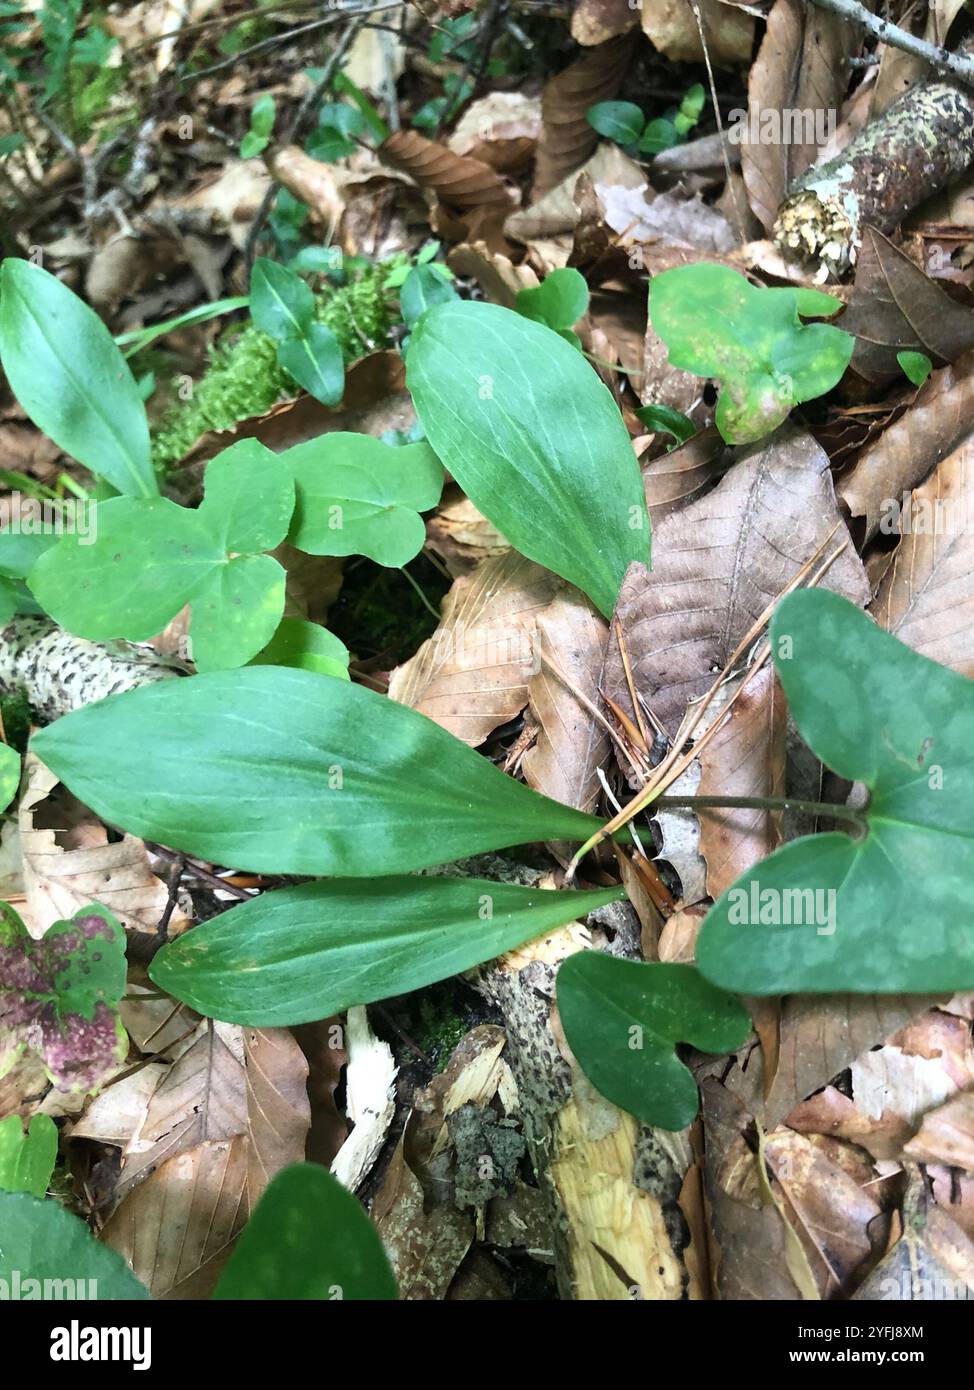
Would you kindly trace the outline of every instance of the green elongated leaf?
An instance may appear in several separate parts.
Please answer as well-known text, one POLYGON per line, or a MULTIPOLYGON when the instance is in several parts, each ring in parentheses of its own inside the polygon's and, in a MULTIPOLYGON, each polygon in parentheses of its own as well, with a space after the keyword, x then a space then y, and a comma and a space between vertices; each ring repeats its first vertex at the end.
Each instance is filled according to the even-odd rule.
POLYGON ((249 1026, 287 1026, 330 1016, 349 1007, 399 995, 463 972, 625 895, 621 888, 586 892, 552 892, 474 879, 446 877, 393 876, 379 879, 335 879, 267 893, 180 937, 157 953, 150 971, 155 984, 208 1016, 249 1026))
POLYGON ((222 864, 283 873, 371 876, 421 868, 482 851, 538 840, 587 838, 602 822, 530 791, 421 714, 362 687, 280 667, 258 666, 143 687, 73 712, 33 736, 36 753, 80 799, 108 821, 147 838, 222 864))
POLYGON ((197 513, 212 536, 219 540, 225 551, 251 554, 274 549, 287 534, 295 504, 295 492, 292 478, 277 456, 255 439, 238 441, 211 460, 206 472, 204 500, 197 513))
POLYGON ((250 308, 254 324, 274 340, 282 343, 291 338, 299 338, 310 328, 314 313, 314 297, 310 288, 300 276, 280 263, 262 257, 255 259, 250 286, 250 308))
POLYGON ((580 353, 551 330, 507 309, 482 303, 460 302, 431 308, 414 330, 407 357, 407 382, 431 447, 474 503, 519 551, 580 587, 606 615, 611 614, 622 578, 632 560, 649 561, 650 533, 641 478, 629 435, 610 393, 580 353))
MULTIPOLYGON (((828 312, 829 297, 818 291, 755 287, 730 267, 702 263, 668 270, 652 277, 649 304, 652 326, 667 345, 670 364, 717 381, 722 385, 716 413, 716 425, 727 442, 746 443, 760 439, 782 423, 794 405, 824 394, 838 383, 847 368, 855 342, 853 336, 830 324, 802 324, 798 314, 819 315, 828 312)), ((833 313, 841 302, 832 299, 833 313)))
POLYGON ((341 401, 344 391, 344 362, 341 348, 335 333, 323 323, 312 322, 305 333, 278 344, 277 356, 280 365, 308 393, 327 406, 337 405, 341 401))
POLYGON ((158 483, 151 464, 148 426, 144 406, 129 368, 103 322, 94 311, 51 274, 24 260, 7 258, 0 267, 0 361, 15 396, 32 421, 62 449, 122 493, 146 498, 158 494, 158 483))
POLYGON ((126 980, 125 939, 121 926, 107 910, 95 904, 78 912, 73 919, 54 923, 40 940, 34 940, 10 905, 0 903, 0 1076, 27 1046, 39 1054, 52 1080, 64 1089, 86 1092, 95 1090, 126 1054, 127 1040, 117 1008, 126 980))
POLYGON ((589 301, 588 285, 579 271, 573 268, 565 267, 549 273, 539 287, 519 290, 515 304, 515 311, 530 319, 543 324, 556 331, 568 330, 587 312, 589 301))
POLYGON ((282 566, 271 556, 229 552, 280 544, 287 532, 294 504, 294 483, 279 457, 256 441, 243 441, 217 455, 207 467, 204 502, 195 512, 164 499, 117 498, 98 504, 96 529, 89 537, 67 535, 37 560, 30 572, 30 589, 46 612, 69 631, 92 640, 145 640, 160 632, 187 602, 192 605, 191 637, 197 669, 221 669, 246 662, 270 640, 283 614, 286 576, 282 566))
POLYGON ((602 1095, 647 1125, 679 1131, 691 1122, 698 1110, 697 1082, 674 1050, 677 1042, 686 1042, 703 1051, 720 1053, 734 1050, 744 1042, 751 1027, 750 1018, 737 999, 710 984, 692 965, 631 962, 593 951, 582 951, 568 958, 558 970, 557 1003, 566 1038, 582 1070, 602 1095))
POLYGON ((591 126, 601 135, 622 145, 631 145, 637 142, 643 129, 645 119, 640 108, 631 102, 613 100, 596 103, 586 110, 586 118, 591 126))
POLYGON ((845 598, 814 589, 789 595, 777 608, 772 624, 772 649, 791 712, 805 741, 828 767, 870 790, 862 838, 834 831, 793 841, 756 865, 725 892, 708 914, 698 942, 699 967, 713 983, 754 995, 804 992, 933 993, 974 987, 974 683, 916 653, 882 630, 845 598))
POLYGON ((0 1120, 0 1188, 8 1192, 27 1192, 38 1198, 45 1196, 55 1166, 58 1146, 58 1129, 49 1115, 34 1114, 26 1131, 20 1115, 14 1114, 0 1120))
POLYGON ((686 442, 696 433, 696 426, 685 414, 671 407, 661 404, 651 404, 637 408, 634 412, 638 419, 652 431, 669 433, 679 445, 686 442))
POLYGON ((213 1294, 214 1300, 390 1301, 398 1299, 396 1281, 378 1233, 358 1201, 324 1167, 309 1163, 292 1165, 276 1175, 261 1196, 251 1218, 239 1238, 213 1294))
POLYGON ((442 490, 443 468, 432 449, 425 442, 395 447, 370 436, 344 432, 332 432, 291 448, 279 456, 294 478, 297 496, 294 518, 288 538, 291 544, 308 553, 340 556, 362 553, 382 565, 398 568, 412 559, 425 543, 425 527, 419 513, 435 506, 442 490))
POLYGON ((149 1293, 133 1274, 123 1259, 113 1250, 97 1241, 84 1222, 54 1200, 41 1200, 31 1194, 0 1192, 0 1286, 11 1300, 148 1300, 149 1293))
POLYGON ((345 680, 350 680, 348 669, 349 651, 339 638, 318 624, 297 618, 284 618, 268 645, 250 661, 252 665, 275 665, 315 672, 345 680))
POLYGON ((5 743, 0 743, 0 811, 6 810, 16 796, 19 787, 21 774, 21 759, 16 750, 5 743))
POLYGON ((453 301, 459 298, 451 283, 438 272, 435 266, 428 264, 420 264, 407 270, 399 295, 400 307, 404 321, 410 329, 414 328, 421 314, 434 305, 453 301))

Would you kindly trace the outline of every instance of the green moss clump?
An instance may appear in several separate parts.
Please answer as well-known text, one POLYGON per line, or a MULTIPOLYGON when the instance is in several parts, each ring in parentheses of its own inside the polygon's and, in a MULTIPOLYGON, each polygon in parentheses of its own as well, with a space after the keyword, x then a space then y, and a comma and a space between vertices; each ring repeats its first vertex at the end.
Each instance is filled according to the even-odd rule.
MULTIPOLYGON (((278 365, 276 343, 250 322, 230 342, 212 348, 208 367, 188 400, 172 407, 153 434, 153 463, 162 470, 179 462, 205 433, 233 428, 240 421, 264 414, 280 400, 296 397, 300 388, 278 365)), ((387 343, 392 315, 381 286, 389 268, 378 266, 368 269, 354 281, 341 287, 328 286, 316 295, 315 317, 335 332, 347 363, 387 343)))

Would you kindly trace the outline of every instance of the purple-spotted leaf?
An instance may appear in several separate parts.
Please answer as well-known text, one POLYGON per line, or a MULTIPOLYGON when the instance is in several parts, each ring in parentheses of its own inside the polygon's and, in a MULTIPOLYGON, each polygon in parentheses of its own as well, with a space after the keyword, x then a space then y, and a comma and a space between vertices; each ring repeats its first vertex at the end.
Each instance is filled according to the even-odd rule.
POLYGON ((41 940, 34 940, 10 905, 0 903, 0 1077, 27 1047, 38 1052, 52 1081, 61 1088, 85 1093, 96 1090, 127 1053, 127 1040, 117 1007, 126 983, 125 938, 121 926, 107 910, 96 904, 82 910, 71 920, 55 922, 41 940))

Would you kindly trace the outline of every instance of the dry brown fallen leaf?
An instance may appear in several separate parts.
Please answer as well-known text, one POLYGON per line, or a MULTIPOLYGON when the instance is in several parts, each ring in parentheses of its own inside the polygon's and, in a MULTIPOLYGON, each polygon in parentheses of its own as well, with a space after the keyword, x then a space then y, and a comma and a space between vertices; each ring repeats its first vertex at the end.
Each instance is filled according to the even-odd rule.
POLYGON ((517 92, 494 91, 471 103, 464 111, 447 141, 449 148, 457 154, 474 158, 501 174, 520 174, 531 163, 541 131, 541 105, 540 98, 517 92))
POLYGON ((715 428, 709 427, 700 431, 685 443, 642 464, 642 476, 647 505, 654 531, 665 516, 686 506, 717 479, 726 464, 726 445, 715 428))
POLYGON ((440 555, 453 579, 469 574, 484 561, 510 549, 509 544, 501 534, 460 490, 456 484, 448 484, 436 513, 426 523, 427 539, 434 550, 440 555))
POLYGON ((913 492, 905 508, 899 500, 901 537, 869 610, 883 627, 924 655, 966 675, 974 677, 974 443, 966 441, 938 464, 930 478, 913 492))
POLYGON ((231 1139, 209 1141, 169 1159, 122 1201, 107 1223, 100 1237, 124 1258, 155 1300, 205 1299, 210 1296, 235 1240, 249 1217, 247 1182, 249 1140, 241 1135, 231 1139))
POLYGON ((599 689, 609 626, 577 590, 571 588, 558 595, 537 618, 535 642, 538 669, 529 677, 528 688, 530 708, 538 724, 537 741, 521 761, 527 785, 558 801, 584 811, 593 811, 602 789, 598 771, 606 765, 610 751, 608 734, 591 710, 599 707, 599 689))
POLYGON ((919 390, 912 406, 860 455, 855 465, 837 481, 836 493, 854 518, 864 518, 866 541, 875 536, 890 501, 897 503, 929 474, 933 467, 964 440, 974 427, 974 353, 968 353, 953 363, 933 373, 919 390))
POLYGON ((303 1051, 288 1029, 249 1029, 244 1029, 244 1063, 246 1090, 246 1130, 250 1140, 248 1155, 248 1186, 251 1205, 255 1204, 261 1193, 278 1171, 291 1164, 303 1161, 311 1120, 308 1086, 309 1067, 303 1051))
MULTIPOLYGON (((168 903, 169 889, 151 870, 145 845, 136 836, 126 835, 120 841, 109 842, 106 828, 61 787, 55 776, 29 751, 25 760, 26 786, 18 811, 24 871, 24 884, 32 930, 40 936, 55 921, 72 917, 77 910, 96 900, 111 910, 126 929, 154 935, 168 903)), ((177 904, 169 923, 171 936, 187 927, 189 919, 177 904)))
POLYGON ((627 0, 577 0, 571 19, 571 36, 580 44, 587 47, 603 43, 638 26, 639 22, 638 7, 634 6, 627 0))
POLYGON ((903 1148, 903 1156, 915 1162, 941 1164, 974 1173, 974 1091, 966 1091, 957 1094, 941 1106, 933 1108, 924 1115, 918 1131, 903 1148))
POLYGON ((922 1174, 911 1168, 909 1185, 903 1204, 904 1231, 901 1238, 853 1296, 857 1300, 922 1301, 970 1300, 974 1295, 974 1244, 944 1210, 930 1199, 922 1174))
POLYGON ((854 32, 833 14, 800 0, 777 0, 768 14, 766 32, 748 77, 748 108, 761 120, 767 112, 797 114, 800 129, 790 133, 797 138, 772 142, 746 140, 740 144, 743 178, 751 208, 765 229, 770 231, 789 186, 813 163, 827 131, 809 131, 804 123, 805 115, 833 112, 840 106, 850 75, 845 60, 854 32))
POLYGON ((646 184, 645 170, 618 146, 606 141, 600 143, 589 159, 580 167, 569 172, 564 179, 525 208, 513 213, 505 222, 505 233, 510 237, 533 246, 539 239, 555 237, 573 230, 580 218, 580 210, 574 193, 581 175, 586 174, 591 181, 634 188, 646 184))
MULTIPOLYGON (((642 28, 657 50, 673 62, 699 63, 703 60, 704 52, 693 6, 689 0, 642 0, 642 28)), ((710 61, 718 67, 747 63, 751 56, 755 23, 754 16, 720 0, 695 0, 701 17, 704 38, 710 61)))
POLYGON ((306 1151, 308 1161, 330 1166, 348 1135, 348 1124, 343 1111, 339 1111, 336 1094, 343 1079, 347 1056, 342 1019, 334 1017, 296 1027, 292 1031, 307 1060, 309 1070, 307 1088, 310 1107, 310 1127, 307 1138, 306 1151))
MULTIPOLYGON (((634 563, 621 586, 615 616, 624 632, 636 687, 664 728, 675 734, 689 701, 701 695, 754 621, 834 532, 829 554, 848 539, 836 506, 827 456, 810 437, 787 427, 743 455, 712 492, 662 521, 654 538, 654 570, 634 563)), ((823 577, 823 585, 863 605, 870 596, 861 562, 849 544, 823 577)), ((606 654, 605 692, 633 718, 624 666, 614 631, 606 654)))
POLYGON ((536 288, 541 282, 528 265, 515 266, 509 258, 491 250, 483 241, 471 244, 462 244, 451 249, 447 258, 448 265, 457 276, 473 278, 483 291, 487 300, 507 308, 513 308, 520 290, 526 288, 536 288))
POLYGON ((441 620, 436 632, 421 646, 415 656, 394 671, 389 688, 389 697, 420 711, 470 745, 477 746, 497 727, 515 716, 527 703, 529 677, 538 665, 533 640, 536 620, 562 587, 562 580, 510 549, 483 562, 474 572, 457 580, 443 601, 441 620))
POLYGON ((618 93, 633 54, 632 34, 625 33, 586 50, 572 63, 547 82, 542 99, 543 128, 537 151, 533 195, 536 200, 554 188, 583 165, 596 147, 598 136, 585 115, 593 104, 612 99, 618 93))
POLYGON ((408 175, 422 188, 434 194, 439 201, 448 207, 464 212, 476 209, 499 209, 505 213, 514 205, 510 186, 487 164, 466 155, 460 155, 447 146, 428 139, 412 129, 393 132, 379 147, 377 153, 382 162, 408 175))
POLYGON ((841 320, 841 327, 857 337, 851 366, 869 382, 880 385, 902 375, 896 354, 903 350, 921 351, 935 361, 952 362, 974 346, 974 312, 955 301, 906 254, 872 227, 864 228, 852 296, 841 320))

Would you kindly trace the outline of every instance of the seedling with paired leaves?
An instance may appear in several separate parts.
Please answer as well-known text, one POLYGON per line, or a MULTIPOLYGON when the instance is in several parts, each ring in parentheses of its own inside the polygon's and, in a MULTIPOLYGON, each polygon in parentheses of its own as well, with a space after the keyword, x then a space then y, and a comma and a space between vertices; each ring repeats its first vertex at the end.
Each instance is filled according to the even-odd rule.
POLYGON ((685 93, 678 107, 672 108, 666 116, 647 120, 639 106, 632 102, 616 100, 600 102, 588 108, 586 115, 589 124, 601 135, 633 153, 653 155, 684 142, 699 120, 706 100, 704 86, 696 84, 685 93))

